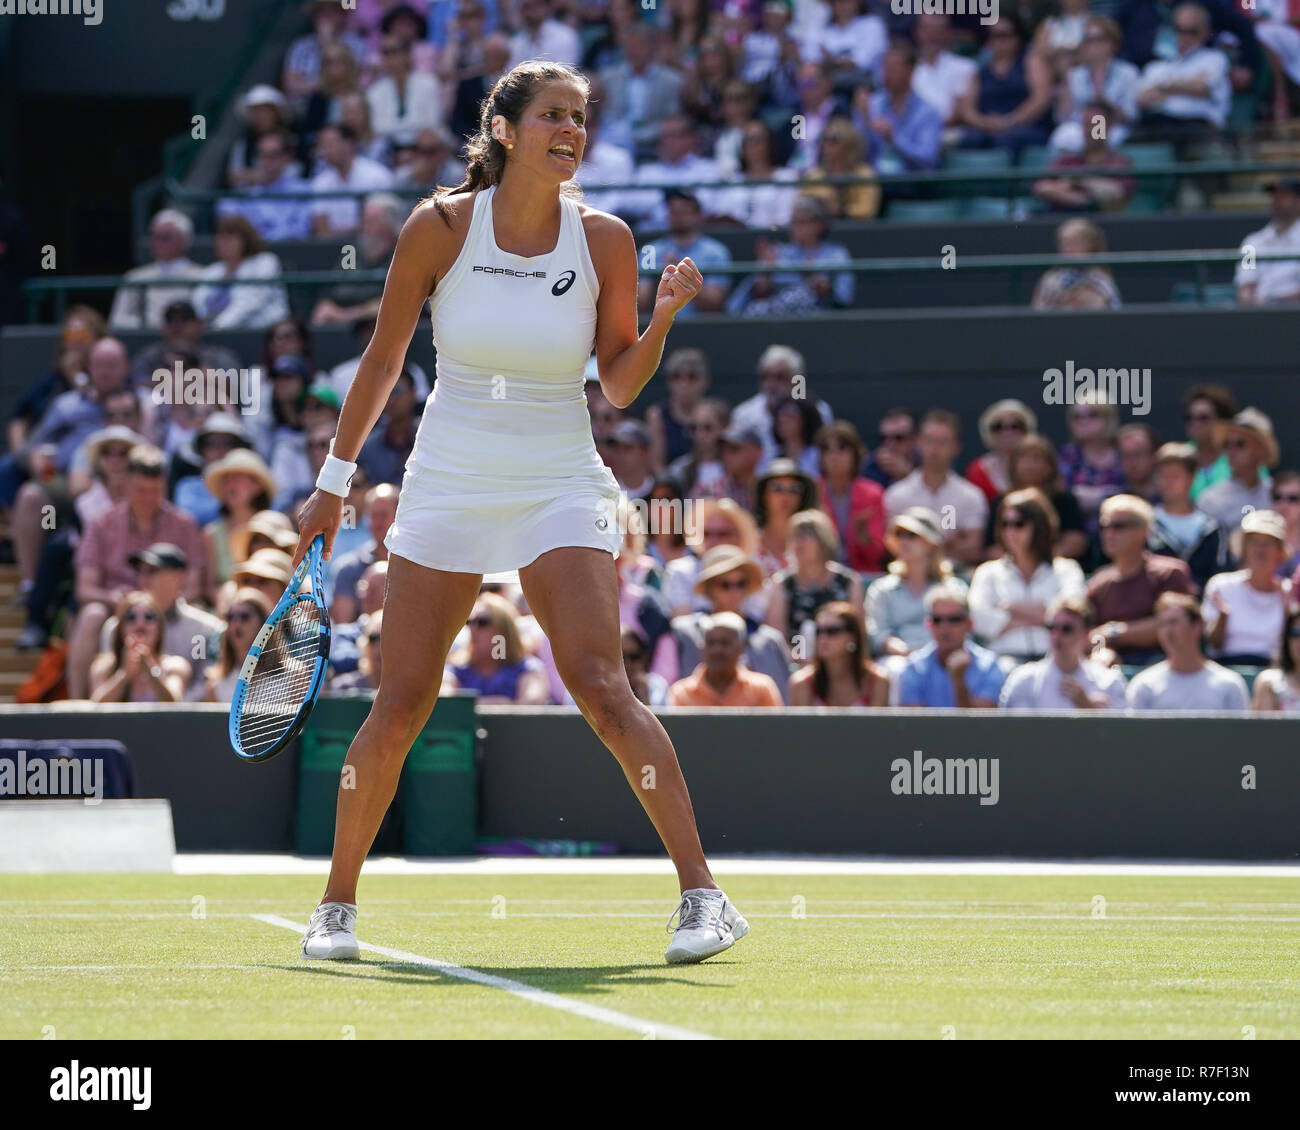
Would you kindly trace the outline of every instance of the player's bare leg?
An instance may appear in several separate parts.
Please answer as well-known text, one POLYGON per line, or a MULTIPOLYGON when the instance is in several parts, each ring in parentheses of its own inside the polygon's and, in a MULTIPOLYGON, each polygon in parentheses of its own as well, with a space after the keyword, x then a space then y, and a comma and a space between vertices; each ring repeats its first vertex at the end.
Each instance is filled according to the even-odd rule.
MULTIPOLYGON (((362 865, 394 796, 406 756, 432 712, 440 689, 446 657, 451 645, 472 610, 481 585, 480 575, 429 570, 395 554, 389 558, 381 642, 382 672, 372 709, 348 750, 344 770, 351 779, 340 784, 331 870, 320 908, 312 919, 322 918, 321 932, 350 933, 355 916, 356 891, 362 865)), ((306 945, 312 934, 310 929, 304 944, 304 956, 334 956, 326 938, 320 947, 306 945)))
POLYGON ((670 961, 698 961, 726 948, 748 931, 748 925, 717 887, 704 856, 689 795, 671 740, 652 711, 633 695, 623 664, 620 642, 617 578, 613 559, 606 551, 570 546, 549 551, 519 572, 528 606, 549 638, 558 672, 590 726, 618 761, 665 846, 676 869, 683 897, 678 928, 668 954, 670 961), (648 778, 654 787, 643 787, 648 778))

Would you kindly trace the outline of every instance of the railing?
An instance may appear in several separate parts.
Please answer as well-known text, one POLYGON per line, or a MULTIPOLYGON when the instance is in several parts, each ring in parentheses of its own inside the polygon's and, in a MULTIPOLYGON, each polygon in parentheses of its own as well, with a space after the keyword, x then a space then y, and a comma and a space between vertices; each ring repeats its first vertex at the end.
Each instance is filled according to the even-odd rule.
MULTIPOLYGON (((1107 252, 1102 254, 1063 257, 1057 254, 958 256, 953 266, 941 256, 886 258, 856 258, 837 263, 775 265, 764 261, 745 261, 707 268, 708 275, 746 276, 753 274, 835 274, 847 272, 862 275, 964 271, 1010 272, 1015 287, 1025 271, 1040 271, 1063 265, 1142 268, 1185 266, 1193 268, 1199 301, 1204 301, 1210 266, 1242 262, 1239 249, 1203 249, 1197 250, 1107 252)), ((154 287, 173 289, 187 285, 175 279, 127 280, 120 276, 88 275, 31 279, 23 284, 29 323, 38 322, 42 305, 52 296, 55 309, 53 321, 62 321, 69 292, 100 292, 128 288, 143 293, 154 287)), ((222 280, 220 285, 233 287, 278 285, 316 290, 341 284, 372 283, 382 287, 388 271, 383 268, 345 270, 290 271, 274 277, 222 280)), ((1282 252, 1256 254, 1256 263, 1294 260, 1296 255, 1282 252)), ((658 278, 661 269, 648 267, 637 269, 642 278, 658 278)))
MULTIPOLYGON (((942 169, 892 174, 839 175, 817 180, 766 178, 742 181, 719 179, 682 183, 653 182, 622 185, 593 185, 586 188, 587 193, 665 190, 673 188, 718 189, 775 185, 791 188, 875 184, 887 192, 892 189, 922 190, 937 187, 964 185, 994 186, 986 195, 1016 199, 1018 187, 1046 177, 1114 177, 1156 181, 1267 174, 1297 174, 1295 163, 1209 161, 1134 165, 1126 168, 1076 168, 1052 170, 1045 166, 1026 167, 942 169)), ((232 190, 190 189, 169 178, 164 185, 167 196, 175 206, 212 204, 222 199, 287 200, 362 199, 373 194, 373 190, 332 189, 324 192, 300 191, 258 193, 252 197, 232 190)), ((385 190, 404 199, 417 199, 428 195, 434 186, 398 186, 385 190)))

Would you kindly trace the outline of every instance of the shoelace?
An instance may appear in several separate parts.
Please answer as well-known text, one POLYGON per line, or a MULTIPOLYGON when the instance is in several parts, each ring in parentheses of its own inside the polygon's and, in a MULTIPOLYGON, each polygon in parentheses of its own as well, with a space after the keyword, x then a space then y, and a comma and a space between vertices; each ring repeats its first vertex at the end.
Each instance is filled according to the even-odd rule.
POLYGON ((682 896, 681 903, 671 915, 666 926, 666 932, 670 934, 674 933, 673 920, 678 919, 677 929, 704 929, 713 928, 721 939, 725 934, 725 929, 719 912, 722 906, 720 899, 715 906, 714 900, 686 894, 682 896))
POLYGON ((311 932, 329 935, 336 933, 347 932, 351 931, 350 913, 346 908, 340 905, 335 905, 325 909, 320 915, 319 920, 313 923, 311 932))

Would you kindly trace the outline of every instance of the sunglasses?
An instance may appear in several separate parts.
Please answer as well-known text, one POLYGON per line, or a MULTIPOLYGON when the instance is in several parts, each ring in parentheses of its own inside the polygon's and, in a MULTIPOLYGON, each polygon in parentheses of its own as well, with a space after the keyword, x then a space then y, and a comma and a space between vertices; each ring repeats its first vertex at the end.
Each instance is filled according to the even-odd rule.
POLYGON ((895 530, 895 536, 901 540, 915 540, 920 536, 910 529, 899 528, 895 530))
POLYGON ((904 443, 912 441, 912 433, 908 432, 885 433, 881 431, 878 435, 878 443, 904 443))
POLYGON ((1012 529, 1020 529, 1031 525, 1032 524, 1029 520, 1021 518, 1009 519, 1004 518, 1002 521, 1003 528, 1012 529))
POLYGON ((124 619, 126 623, 156 623, 158 618, 156 614, 150 611, 136 612, 138 611, 127 612, 124 619))
POLYGON ((130 448, 127 446, 120 446, 113 445, 104 447, 101 453, 102 457, 124 458, 129 455, 130 448))
POLYGON ((1100 530, 1126 530, 1143 527, 1143 523, 1135 520, 1112 520, 1112 521, 1100 523, 1100 530))
POLYGON ((967 622, 968 617, 964 615, 932 616, 930 618, 930 622, 935 625, 959 625, 967 622))
POLYGON ((851 630, 846 625, 836 623, 827 625, 816 624, 816 632, 818 636, 835 636, 847 633, 851 630))
POLYGON ((746 579, 718 580, 714 582, 715 587, 729 591, 745 590, 748 586, 746 579))
POLYGON ((1287 494, 1277 493, 1272 496, 1274 502, 1279 502, 1296 503, 1300 502, 1300 494, 1294 493, 1287 494))
POLYGON ((767 489, 775 493, 795 495, 801 495, 803 492, 803 488, 800 484, 794 483, 769 483, 767 489))
POLYGON ((229 623, 247 622, 256 621, 257 615, 251 611, 244 610, 242 611, 233 611, 228 614, 227 619, 229 623))
POLYGON ((1071 622, 1054 622, 1046 624, 1046 630, 1050 633, 1059 633, 1065 635, 1071 635, 1076 634, 1079 629, 1077 625, 1071 622))
POLYGON ((994 421, 990 426, 990 432, 997 433, 1010 430, 1017 431, 1027 431, 1027 426, 1024 421, 1017 419, 994 421))

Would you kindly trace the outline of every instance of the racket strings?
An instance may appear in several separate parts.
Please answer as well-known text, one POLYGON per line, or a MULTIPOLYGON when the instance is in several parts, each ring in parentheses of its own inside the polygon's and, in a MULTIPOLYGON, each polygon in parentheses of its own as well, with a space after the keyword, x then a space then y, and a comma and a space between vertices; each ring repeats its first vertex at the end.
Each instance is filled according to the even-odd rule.
POLYGON ((321 614, 319 608, 309 596, 299 597, 274 628, 248 678, 239 726, 240 740, 247 754, 255 755, 272 747, 290 727, 308 698, 320 649, 321 614))

